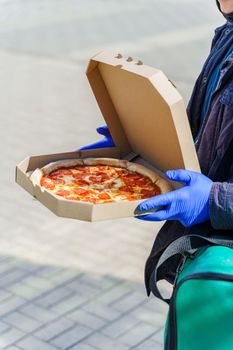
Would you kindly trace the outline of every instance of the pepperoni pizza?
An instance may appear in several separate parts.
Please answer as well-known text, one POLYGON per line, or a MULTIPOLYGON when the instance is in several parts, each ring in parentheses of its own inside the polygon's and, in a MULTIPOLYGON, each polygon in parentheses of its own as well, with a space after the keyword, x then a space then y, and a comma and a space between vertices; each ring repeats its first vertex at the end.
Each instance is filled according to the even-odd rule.
POLYGON ((163 193, 170 191, 172 188, 168 182, 144 166, 124 160, 120 160, 109 158, 85 158, 87 159, 66 160, 54 162, 47 165, 40 169, 35 170, 31 177, 33 183, 39 185, 44 191, 45 189, 54 195, 67 200, 87 202, 92 203, 99 204, 115 202, 121 202, 145 199, 163 193))

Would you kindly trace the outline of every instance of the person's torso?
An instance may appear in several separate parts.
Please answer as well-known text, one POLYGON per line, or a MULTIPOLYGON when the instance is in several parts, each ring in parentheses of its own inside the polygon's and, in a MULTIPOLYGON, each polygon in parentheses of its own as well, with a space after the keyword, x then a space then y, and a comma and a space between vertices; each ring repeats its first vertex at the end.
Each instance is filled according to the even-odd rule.
MULTIPOLYGON (((233 138, 233 54, 232 50, 233 44, 233 24, 229 23, 217 29, 210 54, 197 81, 187 110, 199 160, 202 172, 217 182, 216 174, 221 161, 233 138), (202 113, 205 102, 208 82, 216 67, 221 63, 218 84, 216 90, 210 99, 206 114, 203 119, 202 113), (230 55, 225 55, 230 51, 230 55)), ((228 177, 227 172, 223 169, 226 180, 228 177)))
MULTIPOLYGON (((204 65, 203 69, 196 82, 187 110, 193 137, 195 142, 202 173, 206 175, 215 181, 228 181, 233 178, 233 155, 227 168, 221 166, 223 160, 233 140, 233 52, 224 60, 224 58, 232 45, 233 47, 233 24, 228 23, 217 29, 213 41, 210 55, 204 65), (208 81, 216 65, 221 61, 220 75, 217 88, 210 100, 207 112, 205 117, 201 119, 203 104, 205 100, 208 81)), ((205 231, 207 235, 212 228, 210 222, 205 223, 199 227, 185 228, 177 221, 167 221, 158 234, 155 241, 145 267, 145 283, 149 294, 149 281, 150 275, 163 250, 173 241, 182 235, 190 233, 194 231, 203 233, 205 231)), ((160 273, 167 279, 171 281, 175 278, 178 261, 175 256, 174 260, 168 265, 161 267, 160 273)))

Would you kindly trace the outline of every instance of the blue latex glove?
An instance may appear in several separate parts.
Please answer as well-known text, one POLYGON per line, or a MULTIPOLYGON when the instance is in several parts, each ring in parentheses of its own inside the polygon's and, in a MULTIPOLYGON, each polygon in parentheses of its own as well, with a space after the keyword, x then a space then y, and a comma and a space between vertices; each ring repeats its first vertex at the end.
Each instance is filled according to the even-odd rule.
POLYGON ((107 126, 101 126, 96 129, 97 133, 104 136, 105 137, 101 140, 91 144, 78 148, 81 150, 86 150, 91 149, 102 148, 115 147, 115 145, 110 133, 110 132, 107 126))
POLYGON ((144 211, 149 210, 156 210, 152 213, 135 217, 142 220, 152 221, 177 220, 181 222, 183 226, 187 227, 204 222, 209 220, 209 197, 211 188, 213 182, 207 177, 197 172, 184 170, 171 170, 166 172, 167 178, 173 181, 181 182, 185 183, 186 186, 168 193, 156 196, 144 201, 138 206, 136 210, 144 211))

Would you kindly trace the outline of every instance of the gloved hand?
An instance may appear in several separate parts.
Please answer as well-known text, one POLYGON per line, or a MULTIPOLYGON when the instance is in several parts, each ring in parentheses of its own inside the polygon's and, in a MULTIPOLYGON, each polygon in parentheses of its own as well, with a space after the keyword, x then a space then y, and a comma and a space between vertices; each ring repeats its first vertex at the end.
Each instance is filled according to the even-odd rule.
POLYGON ((181 222, 183 226, 187 227, 207 221, 209 218, 209 196, 212 185, 213 182, 207 177, 197 172, 184 170, 171 170, 166 172, 167 178, 173 181, 183 182, 186 186, 168 193, 156 196, 142 202, 136 209, 141 211, 152 210, 158 208, 156 212, 135 217, 141 220, 154 221, 173 220, 177 220, 181 222))
POLYGON ((91 144, 79 148, 79 150, 84 150, 100 148, 115 147, 115 145, 110 133, 110 132, 107 126, 101 126, 96 129, 97 133, 101 135, 104 135, 104 138, 101 140, 91 144))

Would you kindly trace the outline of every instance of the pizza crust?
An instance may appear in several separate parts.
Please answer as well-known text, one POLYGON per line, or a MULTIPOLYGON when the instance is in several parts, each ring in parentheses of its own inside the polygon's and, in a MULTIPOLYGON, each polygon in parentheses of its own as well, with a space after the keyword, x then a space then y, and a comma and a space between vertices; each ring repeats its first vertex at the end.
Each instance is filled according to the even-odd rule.
POLYGON ((155 183, 160 189, 161 190, 161 194, 169 192, 173 190, 174 190, 171 184, 165 179, 161 177, 159 177, 155 183))
POLYGON ((102 165, 113 166, 127 168, 128 161, 127 160, 123 160, 112 158, 86 158, 82 160, 85 165, 102 165))
POLYGON ((83 165, 83 160, 81 159, 65 159, 67 160, 63 160, 50 163, 41 168, 41 172, 42 171, 44 175, 48 175, 52 172, 58 170, 59 168, 66 167, 71 167, 79 165, 83 165))
POLYGON ((128 168, 128 170, 136 172, 144 176, 149 177, 152 181, 154 183, 160 188, 161 192, 161 194, 172 191, 173 189, 173 188, 170 182, 169 182, 153 171, 139 164, 133 163, 128 162, 127 170, 128 168))
POLYGON ((160 189, 162 194, 163 193, 169 192, 173 190, 172 184, 153 171, 147 168, 142 165, 130 162, 126 160, 121 160, 113 158, 86 158, 82 159, 67 159, 54 162, 50 163, 46 165, 40 169, 36 169, 32 174, 30 178, 34 186, 36 185, 40 185, 40 180, 43 175, 48 175, 52 172, 57 170, 63 167, 73 167, 79 165, 88 165, 92 166, 97 165, 104 165, 120 167, 125 168, 130 171, 136 172, 142 175, 150 178, 152 182, 156 184, 160 189))
POLYGON ((128 162, 127 169, 130 171, 136 172, 142 175, 150 178, 153 183, 156 183, 157 180, 160 179, 160 176, 151 170, 139 164, 133 163, 128 162))
POLYGON ((38 168, 31 174, 30 179, 32 182, 34 186, 39 185, 40 185, 40 181, 42 177, 44 174, 41 169, 38 168))

